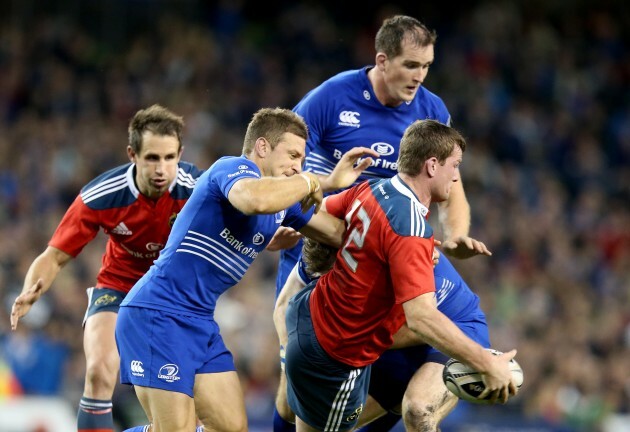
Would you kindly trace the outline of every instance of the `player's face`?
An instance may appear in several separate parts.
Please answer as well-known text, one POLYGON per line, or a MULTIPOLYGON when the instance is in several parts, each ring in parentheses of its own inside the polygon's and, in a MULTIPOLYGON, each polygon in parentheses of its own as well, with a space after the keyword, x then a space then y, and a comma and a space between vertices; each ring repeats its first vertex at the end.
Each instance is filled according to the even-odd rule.
POLYGON ((452 153, 449 157, 448 157, 443 165, 437 165, 436 178, 435 187, 432 194, 432 201, 439 202, 447 200, 450 194, 453 183, 459 181, 460 177, 459 167, 462 161, 462 150, 456 145, 452 153))
POLYGON ((142 148, 140 152, 136 153, 128 146, 128 153, 130 160, 136 164, 136 174, 135 179, 137 187, 142 194, 152 199, 156 199, 163 195, 167 190, 176 177, 181 153, 179 142, 176 136, 162 135, 157 135, 148 131, 143 134, 142 148))
POLYGON ((385 104, 391 106, 397 106, 404 102, 412 101, 427 75, 430 66, 434 59, 434 46, 430 45, 425 47, 420 47, 404 40, 402 46, 402 51, 401 55, 385 60, 385 65, 384 78, 387 91, 387 96, 389 99, 385 104))
POLYGON ((264 174, 276 177, 281 176, 291 176, 301 172, 305 156, 305 139, 291 133, 284 133, 280 141, 265 159, 265 167, 264 174))

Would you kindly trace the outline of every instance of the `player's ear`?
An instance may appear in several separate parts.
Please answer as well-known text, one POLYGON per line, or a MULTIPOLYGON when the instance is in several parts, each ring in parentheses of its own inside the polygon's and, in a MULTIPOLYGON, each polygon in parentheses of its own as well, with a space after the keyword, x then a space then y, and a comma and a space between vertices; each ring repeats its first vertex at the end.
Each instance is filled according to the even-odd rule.
POLYGON ((131 146, 127 146, 127 154, 130 161, 134 163, 136 162, 136 153, 131 146))
POLYGON ((256 140, 254 147, 254 149, 258 157, 262 158, 266 157, 271 150, 271 148, 270 143, 266 139, 262 137, 261 137, 256 140))
POLYGON ((385 71, 385 66, 387 59, 388 61, 388 57, 385 53, 381 52, 378 52, 375 57, 375 64, 378 69, 381 73, 385 71))
POLYGON ((436 157, 433 157, 428 159, 425 162, 425 167, 427 171, 428 176, 433 178, 436 174, 439 163, 436 157))

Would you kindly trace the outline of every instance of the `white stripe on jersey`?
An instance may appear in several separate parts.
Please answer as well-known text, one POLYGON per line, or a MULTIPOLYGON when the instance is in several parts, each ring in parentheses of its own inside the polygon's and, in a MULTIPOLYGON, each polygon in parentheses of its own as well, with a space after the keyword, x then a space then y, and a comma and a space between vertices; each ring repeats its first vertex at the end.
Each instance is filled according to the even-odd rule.
POLYGON ((426 230, 426 221, 423 215, 429 211, 416 197, 401 181, 397 176, 396 176, 391 179, 391 183, 397 191, 409 198, 411 201, 410 216, 411 224, 410 235, 423 237, 426 230))
POLYGON ((305 170, 320 174, 326 175, 331 173, 336 165, 335 161, 331 161, 320 155, 316 153, 311 153, 306 157, 305 164, 305 170))
POLYGON ((179 168, 178 170, 177 179, 177 183, 181 185, 187 187, 192 188, 194 187, 196 183, 196 179, 192 177, 191 173, 186 173, 183 169, 179 168))
POLYGON ((347 380, 343 382, 335 398, 324 430, 326 432, 331 431, 338 431, 343 419, 343 413, 355 384, 357 378, 361 373, 363 369, 355 369, 351 371, 347 380))
POLYGON ((445 300, 448 295, 453 289, 456 285, 451 281, 443 278, 441 286, 436 290, 437 300, 437 304, 438 306, 445 300))
POLYGON ((188 231, 184 238, 187 242, 182 242, 176 252, 188 252, 202 257, 213 264, 218 268, 222 270, 235 280, 238 281, 243 277, 249 266, 249 264, 238 253, 210 237, 194 231, 188 231), (196 250, 201 250, 201 254, 196 250))
POLYGON ((81 198, 86 204, 92 201, 101 197, 115 192, 124 189, 128 186, 126 175, 121 175, 108 180, 81 194, 81 198))
POLYGON ((176 249, 176 252, 180 252, 192 254, 201 257, 201 258, 206 260, 214 265, 219 269, 222 270, 236 282, 240 282, 240 279, 235 276, 227 271, 222 266, 221 268, 220 263, 208 258, 206 255, 189 250, 183 249, 176 249))

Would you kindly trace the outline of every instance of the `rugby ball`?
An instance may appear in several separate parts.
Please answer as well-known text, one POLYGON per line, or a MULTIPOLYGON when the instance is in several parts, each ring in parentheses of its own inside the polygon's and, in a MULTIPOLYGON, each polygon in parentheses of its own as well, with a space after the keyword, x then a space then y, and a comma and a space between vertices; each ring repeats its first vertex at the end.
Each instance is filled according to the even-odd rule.
MULTIPOLYGON (((459 398, 473 403, 482 404, 490 404, 490 399, 479 399, 478 397, 483 391, 485 387, 480 373, 461 362, 452 358, 447 361, 443 370, 443 381, 448 389, 459 398)), ((509 365, 516 385, 519 390, 523 383, 523 370, 515 359, 512 359, 509 365)), ((498 355, 502 353, 495 350, 490 350, 493 354, 498 355)))

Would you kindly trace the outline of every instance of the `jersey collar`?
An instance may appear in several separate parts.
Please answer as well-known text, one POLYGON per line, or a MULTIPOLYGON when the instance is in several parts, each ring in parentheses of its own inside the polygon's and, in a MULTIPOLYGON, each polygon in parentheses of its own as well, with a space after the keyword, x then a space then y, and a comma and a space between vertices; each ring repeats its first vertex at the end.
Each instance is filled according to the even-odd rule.
POLYGON ((415 194, 408 185, 404 183, 400 177, 396 174, 391 180, 392 185, 397 191, 406 196, 414 203, 417 205, 423 217, 427 218, 429 214, 429 209, 425 205, 420 202, 415 194))

